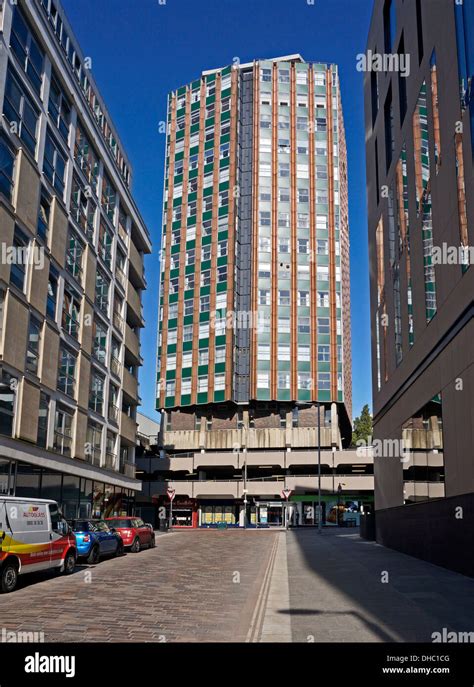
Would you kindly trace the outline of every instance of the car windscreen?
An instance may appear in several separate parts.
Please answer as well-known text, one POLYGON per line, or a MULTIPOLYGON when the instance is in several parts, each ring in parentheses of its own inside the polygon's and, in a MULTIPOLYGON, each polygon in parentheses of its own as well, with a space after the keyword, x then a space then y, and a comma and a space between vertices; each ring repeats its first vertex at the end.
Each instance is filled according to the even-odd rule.
POLYGON ((80 532, 85 532, 89 531, 89 525, 88 521, 82 521, 78 520, 76 521, 72 520, 74 521, 69 521, 69 523, 73 531, 80 532))
POLYGON ((103 521, 93 521, 92 523, 96 529, 98 531, 105 532, 109 531, 109 528, 107 524, 103 521))
POLYGON ((107 524, 109 527, 118 528, 130 528, 131 526, 131 521, 127 519, 110 519, 112 520, 107 520, 107 524))

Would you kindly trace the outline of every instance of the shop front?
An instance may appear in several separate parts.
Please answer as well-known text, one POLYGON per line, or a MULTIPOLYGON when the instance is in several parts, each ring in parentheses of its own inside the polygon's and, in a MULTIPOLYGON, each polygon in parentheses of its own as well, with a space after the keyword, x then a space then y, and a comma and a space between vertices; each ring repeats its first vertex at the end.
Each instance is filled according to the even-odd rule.
MULTIPOLYGON (((172 526, 178 528, 196 528, 198 525, 198 512, 197 503, 195 499, 175 497, 172 506, 172 526)), ((169 517, 169 501, 168 499, 167 509, 168 519, 169 517)))
POLYGON ((0 493, 20 497, 29 497, 55 500, 59 505, 66 519, 85 518, 102 518, 110 516, 135 515, 135 491, 102 482, 77 476, 19 461, 0 458, 0 493))
POLYGON ((240 523, 240 513, 242 509, 242 505, 235 501, 200 501, 199 506, 199 526, 205 528, 228 527, 238 527, 240 523))
MULTIPOLYGON (((374 510, 374 494, 337 494, 321 494, 321 521, 324 526, 360 526, 360 515, 374 510)), ((291 515, 289 525, 294 526, 317 526, 319 518, 319 510, 318 497, 315 493, 308 495, 293 495, 290 500, 295 506, 291 515)))

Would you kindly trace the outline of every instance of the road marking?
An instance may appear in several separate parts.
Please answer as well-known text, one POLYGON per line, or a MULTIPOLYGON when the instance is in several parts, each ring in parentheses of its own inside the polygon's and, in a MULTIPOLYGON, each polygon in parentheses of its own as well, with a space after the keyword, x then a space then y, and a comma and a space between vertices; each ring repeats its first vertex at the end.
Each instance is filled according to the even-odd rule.
POLYGON ((283 533, 278 536, 278 548, 276 554, 263 621, 260 639, 261 642, 291 642, 292 638, 290 606, 289 581, 288 575, 287 552, 287 535, 283 533), (282 614, 282 610, 287 611, 282 614))
POLYGON ((276 535, 270 554, 269 559, 263 578, 262 583, 256 602, 254 611, 246 639, 246 643, 258 642, 262 628, 264 617, 266 602, 268 595, 271 581, 272 573, 276 555, 278 549, 279 535, 276 535))

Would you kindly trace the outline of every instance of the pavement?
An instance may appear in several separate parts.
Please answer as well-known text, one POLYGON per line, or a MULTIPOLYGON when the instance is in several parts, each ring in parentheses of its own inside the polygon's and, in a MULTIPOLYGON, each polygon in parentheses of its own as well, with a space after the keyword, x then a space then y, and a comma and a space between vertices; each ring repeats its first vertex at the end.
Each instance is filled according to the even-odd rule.
MULTIPOLYGON (((282 580, 283 596, 281 602, 272 608, 271 615, 290 619, 292 642, 432 642, 432 633, 446 630, 457 632, 474 632, 474 579, 459 574, 361 539, 357 530, 324 529, 320 536, 315 529, 290 531, 286 536, 287 570, 289 585, 289 604, 286 595, 286 580, 282 580)), ((277 631, 264 636, 262 641, 281 641, 277 631)))
POLYGON ((357 530, 326 529, 319 536, 316 529, 283 531, 261 530, 202 530, 174 531, 157 537, 157 548, 104 560, 94 566, 80 564, 73 575, 66 577, 49 572, 22 577, 18 590, 8 595, 0 595, 0 630, 14 631, 43 632, 45 641, 58 642, 368 642, 430 642, 432 633, 441 631, 474 632, 474 580, 361 539, 357 530))

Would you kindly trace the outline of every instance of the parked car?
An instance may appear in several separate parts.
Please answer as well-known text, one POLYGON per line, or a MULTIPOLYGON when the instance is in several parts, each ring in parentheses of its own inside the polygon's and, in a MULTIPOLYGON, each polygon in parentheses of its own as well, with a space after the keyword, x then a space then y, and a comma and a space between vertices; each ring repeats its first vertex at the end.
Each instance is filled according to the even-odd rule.
POLYGON ((50 569, 56 569, 66 574, 70 574, 74 571, 77 555, 76 541, 56 502, 49 500, 4 496, 0 496, 0 588, 2 592, 12 592, 17 585, 19 575, 50 569))
POLYGON ((155 534, 152 527, 144 523, 141 519, 132 517, 115 517, 106 519, 107 524, 116 529, 122 538, 125 547, 130 549, 131 553, 138 553, 144 546, 152 548, 155 547, 155 534))
POLYGON ((69 522, 74 533, 77 544, 78 557, 86 558, 88 564, 97 564, 102 556, 113 555, 118 556, 123 554, 124 550, 124 543, 119 533, 117 532, 103 520, 79 519, 69 522))

